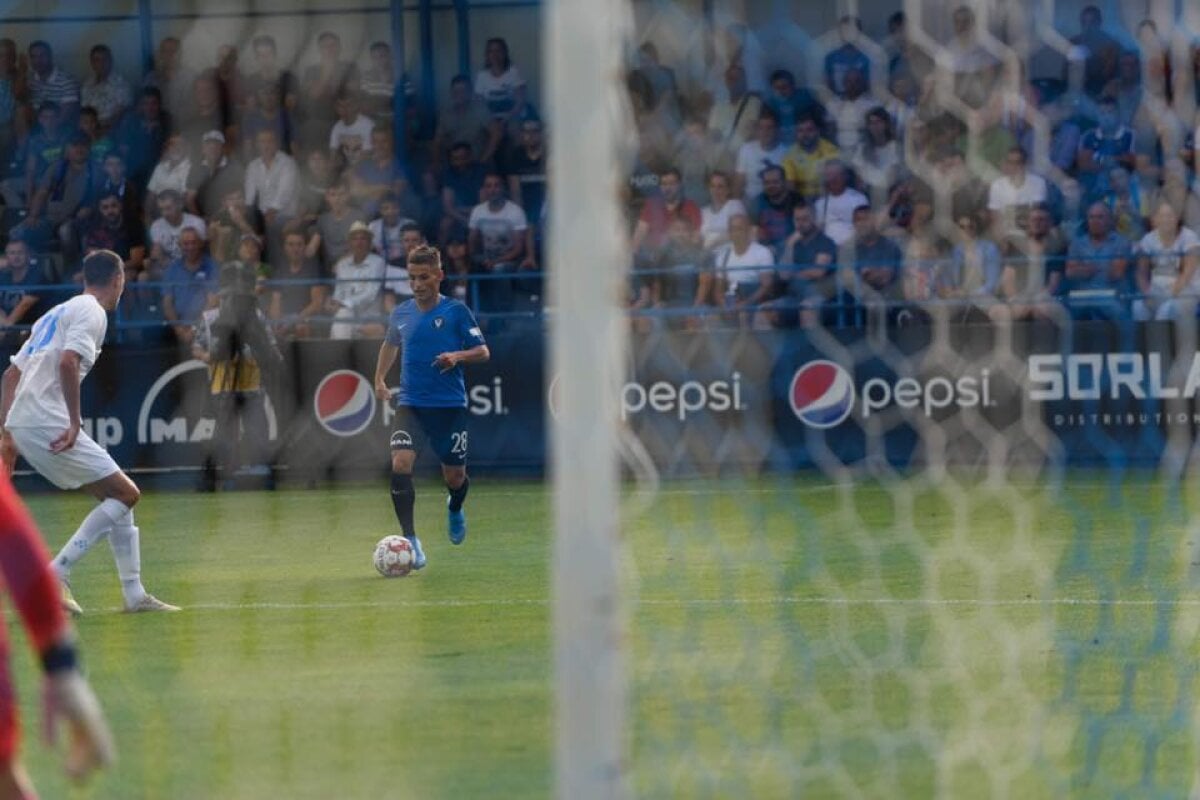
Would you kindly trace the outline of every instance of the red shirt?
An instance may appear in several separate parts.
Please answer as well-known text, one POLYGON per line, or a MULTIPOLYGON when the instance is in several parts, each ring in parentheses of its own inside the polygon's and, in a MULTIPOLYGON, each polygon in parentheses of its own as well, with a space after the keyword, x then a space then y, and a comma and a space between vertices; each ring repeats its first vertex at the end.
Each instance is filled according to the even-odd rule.
POLYGON ((664 244, 671 225, 675 220, 681 218, 685 220, 692 231, 698 231, 702 223, 701 211, 695 203, 686 199, 681 200, 673 209, 669 208, 661 197, 655 197, 648 200, 640 213, 639 220, 647 225, 648 231, 644 241, 644 246, 652 249, 660 247, 664 244))

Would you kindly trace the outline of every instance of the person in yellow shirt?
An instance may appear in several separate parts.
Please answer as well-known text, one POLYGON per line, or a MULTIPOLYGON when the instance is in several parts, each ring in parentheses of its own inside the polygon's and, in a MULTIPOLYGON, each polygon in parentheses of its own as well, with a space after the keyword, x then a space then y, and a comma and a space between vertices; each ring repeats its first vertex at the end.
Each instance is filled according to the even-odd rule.
POLYGON ((839 157, 840 153, 839 149, 834 143, 820 136, 820 129, 815 118, 810 115, 799 117, 797 123, 795 144, 788 150, 783 162, 786 178, 798 193, 807 200, 812 200, 820 194, 823 169, 826 162, 839 157))

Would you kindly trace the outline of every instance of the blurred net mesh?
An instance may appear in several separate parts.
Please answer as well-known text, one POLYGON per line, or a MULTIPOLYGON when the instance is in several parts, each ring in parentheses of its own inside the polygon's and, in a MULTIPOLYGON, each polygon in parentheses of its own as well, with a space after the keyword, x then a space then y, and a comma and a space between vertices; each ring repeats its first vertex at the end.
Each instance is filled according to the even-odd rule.
MULTIPOLYGON (((644 796, 732 797, 1195 797, 1197 784, 1197 525, 1189 510, 1187 472, 1196 452, 1193 396, 1122 389, 1110 354, 1161 353, 1166 386, 1184 387, 1196 351, 1195 322, 1189 318, 1156 329, 1117 321, 1096 335, 1059 307, 1034 322, 964 320, 957 306, 931 304, 925 324, 899 327, 885 297, 862 288, 860 323, 786 332, 748 330, 725 318, 685 332, 659 318, 636 329, 622 403, 627 430, 626 459, 637 482, 626 528, 631 543, 634 783, 644 796), (845 420, 831 429, 805 425, 789 396, 798 372, 822 359, 842 369, 855 386, 845 420), (1048 383, 1030 372, 1036 355, 1071 383, 1071 357, 1088 336, 1087 358, 1097 357, 1070 411, 1044 403, 1048 383), (1123 437, 1098 417, 1139 420, 1137 435, 1123 437)), ((931 60, 927 100, 962 125, 969 174, 988 183, 1001 173, 985 148, 988 103, 1020 111, 1032 132, 1031 168, 1054 185, 1065 215, 1078 220, 1081 194, 1075 180, 1050 161, 1051 121, 1021 101, 1025 71, 1035 58, 1058 57, 1076 84, 1083 79, 1080 55, 1058 27, 1064 16, 1054 3, 967 3, 979 22, 981 48, 996 65, 985 82, 961 79, 944 4, 906 1, 910 40, 931 60)), ((703 22, 674 5, 642 4, 638 32, 681 65, 706 34, 703 22)), ((1168 153, 1164 192, 1189 223, 1190 195, 1171 196, 1170 155, 1195 111, 1190 74, 1175 70, 1174 105, 1150 99, 1159 145, 1168 153)), ((956 186, 908 140, 908 167, 933 191, 931 229, 952 235, 956 186)), ((1190 64, 1194 8, 1156 16, 1164 60, 1190 64)), ((739 29, 743 40, 792 42, 806 34, 779 16, 759 30, 739 29)), ((837 36, 835 31, 807 38, 810 71, 837 36)), ((877 75, 887 74, 881 49, 865 46, 877 75)), ((1156 90, 1153 56, 1143 56, 1148 94, 1156 90)), ((1143 357, 1134 379, 1145 385, 1150 361, 1143 357)), ((878 98, 889 89, 872 79, 878 98)))

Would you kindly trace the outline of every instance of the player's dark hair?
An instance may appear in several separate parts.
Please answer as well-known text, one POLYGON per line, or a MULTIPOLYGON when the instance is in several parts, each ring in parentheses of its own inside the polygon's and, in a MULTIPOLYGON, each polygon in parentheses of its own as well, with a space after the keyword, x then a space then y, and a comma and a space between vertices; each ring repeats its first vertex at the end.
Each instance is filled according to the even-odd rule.
POLYGON ((442 269, 440 252, 434 247, 426 245, 420 245, 412 250, 408 255, 407 261, 410 268, 416 266, 430 266, 438 270, 442 269))
POLYGON ((119 271, 123 269, 123 263, 121 257, 110 250, 97 250, 86 256, 82 263, 82 268, 85 286, 91 287, 98 286, 105 286, 111 283, 119 271))

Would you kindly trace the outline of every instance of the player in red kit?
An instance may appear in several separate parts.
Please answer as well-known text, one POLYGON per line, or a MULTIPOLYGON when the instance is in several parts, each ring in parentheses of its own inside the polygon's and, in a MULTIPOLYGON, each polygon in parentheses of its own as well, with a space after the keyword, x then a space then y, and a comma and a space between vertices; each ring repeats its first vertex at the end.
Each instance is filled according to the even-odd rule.
MULTIPOLYGON (((49 555, 32 520, 6 477, 0 477, 0 569, 4 584, 21 617, 29 639, 38 654, 45 674, 44 694, 48 734, 53 738, 53 723, 60 718, 67 723, 70 741, 66 759, 66 772, 73 780, 83 780, 93 771, 112 762, 115 756, 112 739, 98 702, 78 668, 74 636, 61 605, 59 583, 49 566, 49 555)), ((36 794, 16 758, 18 727, 16 697, 9 669, 8 648, 4 626, 0 624, 0 800, 34 800, 36 794)))

